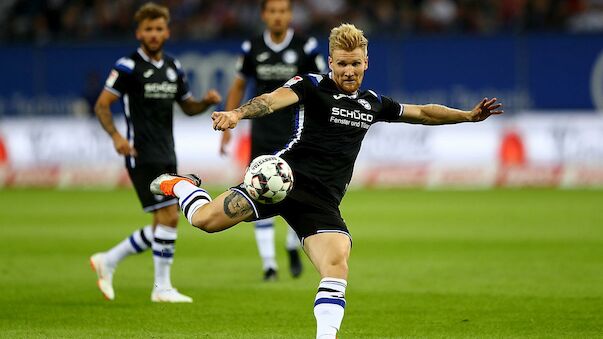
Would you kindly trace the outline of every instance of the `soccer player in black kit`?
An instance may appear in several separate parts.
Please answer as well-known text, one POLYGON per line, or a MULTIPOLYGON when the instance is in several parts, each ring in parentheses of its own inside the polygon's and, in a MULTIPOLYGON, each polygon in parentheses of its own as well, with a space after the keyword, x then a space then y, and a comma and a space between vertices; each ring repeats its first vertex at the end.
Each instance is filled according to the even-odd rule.
POLYGON ((240 186, 234 187, 212 200, 206 192, 195 185, 196 181, 184 176, 164 174, 153 181, 150 188, 154 192, 177 197, 186 217, 192 225, 207 232, 222 231, 242 221, 253 220, 279 214, 287 221, 300 237, 304 250, 321 276, 314 304, 317 339, 335 338, 343 320, 348 272, 348 260, 351 248, 351 236, 339 210, 339 204, 345 193, 364 136, 372 124, 382 121, 434 125, 482 121, 494 114, 502 114, 501 105, 496 99, 483 98, 470 112, 433 104, 424 105, 402 104, 373 91, 359 89, 368 65, 368 42, 361 31, 348 23, 332 29, 329 39, 329 73, 296 76, 279 89, 252 99, 244 105, 232 111, 212 113, 213 125, 216 130, 234 128, 240 119, 258 117, 270 114, 283 107, 296 105, 298 122, 294 139, 278 154, 287 161, 294 173, 294 188, 284 200, 272 205, 256 203, 240 186))
POLYGON ((220 94, 211 89, 200 102, 192 97, 181 65, 177 60, 163 53, 164 42, 169 38, 169 12, 167 8, 148 2, 138 10, 134 18, 137 23, 136 36, 140 43, 138 50, 116 62, 95 105, 95 112, 102 126, 112 139, 116 151, 125 157, 125 164, 144 211, 153 213, 153 223, 135 231, 127 238, 106 252, 96 253, 89 260, 98 277, 97 285, 107 300, 113 300, 115 296, 112 281, 114 270, 122 259, 132 254, 140 253, 151 248, 153 253, 155 272, 154 287, 150 298, 154 302, 192 302, 191 298, 178 292, 171 284, 170 270, 173 260, 177 235, 176 227, 179 217, 177 199, 152 194, 148 189, 150 183, 158 174, 176 171, 176 159, 173 136, 173 105, 176 101, 186 115, 195 115, 203 112, 212 105, 221 102, 220 94), (127 134, 125 138, 116 130, 109 106, 121 97, 127 124, 127 134))
MULTIPOLYGON (((242 55, 237 65, 238 74, 234 80, 225 101, 225 111, 237 108, 241 103, 248 83, 255 82, 255 96, 268 93, 280 87, 289 79, 298 74, 319 73, 326 67, 323 56, 319 54, 317 40, 312 37, 306 37, 296 33, 290 26, 292 15, 291 0, 261 0, 261 17, 267 28, 263 34, 242 44, 242 55)), ((291 137, 294 125, 294 107, 287 107, 275 114, 265 116, 251 121, 251 159, 267 154, 273 154, 284 147, 291 137)), ((255 221, 255 236, 264 272, 264 281, 276 280, 278 267, 275 259, 274 230, 274 217, 255 221)), ((302 266, 298 253, 299 241, 294 231, 288 226, 286 245, 292 277, 297 277, 301 274, 302 266)), ((225 130, 222 138, 221 153, 225 155, 225 147, 231 138, 230 131, 225 130)))

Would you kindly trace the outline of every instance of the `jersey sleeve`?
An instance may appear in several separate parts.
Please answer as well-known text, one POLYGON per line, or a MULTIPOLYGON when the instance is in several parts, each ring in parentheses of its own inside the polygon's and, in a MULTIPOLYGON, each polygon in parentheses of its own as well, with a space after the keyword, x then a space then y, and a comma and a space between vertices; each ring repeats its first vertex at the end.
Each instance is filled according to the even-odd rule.
POLYGON ((180 62, 174 58, 174 64, 176 68, 178 78, 177 79, 177 90, 176 97, 178 101, 184 101, 193 96, 192 95, 186 75, 182 67, 180 62))
POLYGON ((128 88, 130 83, 130 77, 134 70, 135 63, 132 59, 128 58, 121 58, 116 62, 109 75, 105 82, 105 89, 114 94, 120 96, 128 92, 128 88))
POLYGON ((309 37, 304 46, 304 51, 309 61, 308 64, 308 73, 326 73, 326 63, 324 58, 318 49, 318 41, 313 37, 309 37))
POLYGON ((243 42, 241 46, 241 54, 237 60, 236 69, 239 74, 244 78, 251 77, 255 77, 254 70, 253 59, 251 53, 251 43, 248 39, 247 41, 243 42))
POLYGON ((381 104, 382 102, 381 108, 375 120, 380 121, 391 122, 398 121, 402 115, 404 110, 404 106, 396 101, 386 96, 380 96, 381 104))
POLYGON ((282 87, 286 88, 290 88, 292 90, 296 93, 298 97, 300 102, 303 102, 307 96, 310 90, 316 86, 313 83, 308 77, 304 76, 297 75, 286 82, 282 87))

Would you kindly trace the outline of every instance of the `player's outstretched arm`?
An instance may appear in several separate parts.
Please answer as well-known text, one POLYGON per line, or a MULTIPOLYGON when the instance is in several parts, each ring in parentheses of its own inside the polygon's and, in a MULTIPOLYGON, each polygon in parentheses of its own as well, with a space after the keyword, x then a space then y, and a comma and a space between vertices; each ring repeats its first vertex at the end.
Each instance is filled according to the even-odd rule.
POLYGON ((234 128, 242 118, 255 118, 264 116, 282 108, 295 104, 300 100, 297 95, 292 89, 281 87, 270 93, 264 94, 253 98, 239 108, 229 111, 214 112, 212 115, 213 124, 213 128, 221 131, 234 128))
POLYGON ((205 111, 211 106, 220 103, 222 100, 221 95, 215 90, 211 88, 206 94, 202 100, 198 101, 192 98, 189 98, 179 103, 182 110, 187 116, 192 116, 203 113, 205 111))
POLYGON ((417 124, 432 125, 453 124, 463 122, 476 122, 486 120, 489 116, 503 113, 502 104, 497 102, 497 98, 488 99, 484 98, 470 111, 465 111, 456 109, 441 105, 434 104, 422 105, 404 105, 404 111, 400 119, 401 122, 405 122, 417 124))

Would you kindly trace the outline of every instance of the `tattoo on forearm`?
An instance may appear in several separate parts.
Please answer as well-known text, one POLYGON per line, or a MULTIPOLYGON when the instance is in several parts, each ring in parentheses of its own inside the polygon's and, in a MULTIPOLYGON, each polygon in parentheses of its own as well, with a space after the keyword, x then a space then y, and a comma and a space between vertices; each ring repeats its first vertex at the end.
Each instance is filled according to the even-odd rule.
POLYGON ((108 107, 97 107, 96 110, 96 114, 101 125, 106 132, 110 135, 111 135, 117 131, 113 122, 112 115, 112 114, 108 107))
POLYGON ((224 200, 224 211, 227 216, 231 218, 238 218, 242 216, 249 216, 252 212, 252 208, 248 201, 240 194, 235 192, 231 192, 224 200))
POLYGON ((264 96, 260 96, 252 99, 245 104, 240 107, 237 110, 243 113, 243 118, 252 118, 264 116, 273 112, 273 111, 270 107, 270 102, 268 98, 264 96))

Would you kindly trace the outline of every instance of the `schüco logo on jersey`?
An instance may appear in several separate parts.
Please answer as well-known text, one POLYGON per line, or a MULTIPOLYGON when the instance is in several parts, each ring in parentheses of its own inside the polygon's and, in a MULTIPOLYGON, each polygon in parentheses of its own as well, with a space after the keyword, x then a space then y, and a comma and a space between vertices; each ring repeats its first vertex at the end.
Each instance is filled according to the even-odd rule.
POLYGON ((144 98, 174 98, 178 88, 177 84, 164 81, 165 82, 159 83, 146 83, 144 86, 144 98))
POLYGON ((375 117, 371 114, 367 113, 361 113, 360 110, 350 110, 342 108, 337 107, 333 107, 332 110, 332 115, 335 116, 339 116, 345 118, 350 118, 366 122, 372 122, 374 118, 375 117))
POLYGON ((370 128, 371 124, 374 119, 373 115, 369 113, 364 113, 359 110, 352 110, 336 107, 332 107, 331 116, 329 122, 340 125, 363 128, 368 130, 370 128))

